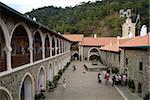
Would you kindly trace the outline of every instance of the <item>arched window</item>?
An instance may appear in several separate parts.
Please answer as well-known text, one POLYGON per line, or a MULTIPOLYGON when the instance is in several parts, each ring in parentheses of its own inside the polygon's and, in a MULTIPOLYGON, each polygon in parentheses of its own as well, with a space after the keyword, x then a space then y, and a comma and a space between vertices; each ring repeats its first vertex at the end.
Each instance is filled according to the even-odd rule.
POLYGON ((4 34, 0 26, 0 72, 3 71, 7 70, 6 61, 6 55, 4 50, 5 46, 5 43, 4 34))
POLYGON ((33 49, 34 47, 33 54, 34 54, 33 59, 34 61, 38 61, 38 60, 42 59, 42 44, 41 37, 39 32, 36 32, 34 36, 33 43, 33 49))
POLYGON ((13 34, 11 42, 12 52, 11 58, 12 62, 12 68, 13 68, 26 64, 30 62, 29 52, 28 49, 29 45, 29 41, 27 33, 25 29, 22 25, 18 25, 20 26, 16 27, 13 33, 13 34))
POLYGON ((45 55, 46 59, 48 57, 50 57, 50 50, 49 47, 50 49, 50 44, 48 36, 48 34, 45 39, 45 55))
POLYGON ((140 83, 138 83, 138 92, 141 93, 142 93, 142 84, 140 83))
POLYGON ((55 40, 53 36, 52 41, 52 56, 56 55, 55 54, 55 40))

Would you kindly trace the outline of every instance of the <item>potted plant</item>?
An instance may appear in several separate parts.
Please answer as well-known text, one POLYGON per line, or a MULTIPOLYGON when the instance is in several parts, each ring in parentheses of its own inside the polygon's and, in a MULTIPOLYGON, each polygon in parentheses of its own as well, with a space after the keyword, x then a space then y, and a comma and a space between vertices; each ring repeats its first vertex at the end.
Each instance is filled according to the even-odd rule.
POLYGON ((129 80, 128 82, 128 86, 132 92, 135 92, 135 85, 133 80, 129 80))
POLYGON ((52 81, 48 81, 48 90, 49 92, 54 91, 54 87, 55 87, 54 83, 52 81))

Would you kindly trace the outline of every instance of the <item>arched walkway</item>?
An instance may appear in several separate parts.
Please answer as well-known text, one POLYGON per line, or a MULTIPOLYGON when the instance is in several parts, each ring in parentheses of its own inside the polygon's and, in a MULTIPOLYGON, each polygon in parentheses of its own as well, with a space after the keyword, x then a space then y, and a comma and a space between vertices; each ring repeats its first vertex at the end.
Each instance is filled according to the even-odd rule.
POLYGON ((45 58, 50 57, 50 43, 48 35, 46 35, 45 42, 45 58))
POLYGON ((41 59, 42 59, 42 39, 40 33, 37 31, 36 30, 33 40, 33 46, 34 50, 33 51, 33 61, 37 61, 41 59))
POLYGON ((11 61, 12 59, 11 63, 12 61, 12 68, 13 68, 26 64, 30 62, 30 57, 28 49, 29 45, 29 39, 28 34, 24 26, 20 25, 17 26, 17 28, 16 26, 12 32, 11 44, 12 50, 11 61))
POLYGON ((56 48, 55 43, 55 37, 53 37, 52 40, 52 56, 56 55, 55 54, 55 46, 56 48))
POLYGON ((34 88, 33 80, 32 76, 30 74, 26 74, 23 79, 22 82, 21 87, 21 91, 19 97, 20 95, 20 99, 18 100, 33 100, 34 98, 34 90, 33 86, 34 88))
POLYGON ((0 100, 13 100, 12 97, 12 96, 8 90, 9 89, 4 88, 6 87, 1 87, 0 85, 0 100))

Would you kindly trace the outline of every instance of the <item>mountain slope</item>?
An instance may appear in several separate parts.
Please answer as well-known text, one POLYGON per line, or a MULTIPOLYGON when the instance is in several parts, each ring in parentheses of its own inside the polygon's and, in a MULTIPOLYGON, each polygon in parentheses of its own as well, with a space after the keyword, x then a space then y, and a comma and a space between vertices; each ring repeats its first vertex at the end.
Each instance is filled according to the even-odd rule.
POLYGON ((124 18, 120 18, 118 14, 118 13, 120 9, 124 9, 131 8, 133 13, 132 16, 132 18, 134 21, 135 22, 137 14, 138 13, 140 13, 141 19, 140 18, 140 22, 137 26, 137 31, 139 31, 140 25, 145 24, 148 26, 149 24, 149 12, 148 14, 149 8, 149 0, 105 0, 101 1, 91 2, 84 3, 86 2, 81 3, 81 4, 74 7, 67 7, 64 9, 51 6, 40 8, 37 9, 27 13, 25 13, 32 17, 36 17, 38 21, 47 26, 55 31, 63 33, 65 32, 78 33, 83 33, 87 36, 91 35, 96 33, 97 35, 106 36, 114 36, 121 35, 121 25, 124 21, 124 18))

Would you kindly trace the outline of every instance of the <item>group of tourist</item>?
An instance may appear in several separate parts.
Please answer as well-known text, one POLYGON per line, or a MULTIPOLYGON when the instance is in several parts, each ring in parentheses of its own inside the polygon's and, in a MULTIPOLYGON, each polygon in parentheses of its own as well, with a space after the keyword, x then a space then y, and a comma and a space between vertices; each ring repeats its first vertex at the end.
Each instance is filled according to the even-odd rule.
MULTIPOLYGON (((112 86, 117 85, 127 85, 127 75, 125 74, 119 75, 121 74, 114 74, 111 79, 112 81, 112 86)), ((110 79, 110 70, 106 70, 105 74, 104 72, 104 76, 103 78, 100 72, 99 72, 97 76, 99 84, 100 83, 101 83, 104 78, 105 81, 107 85, 108 83, 108 82, 110 79)))
POLYGON ((114 74, 112 78, 112 86, 117 85, 127 85, 127 75, 125 74, 119 75, 121 74, 114 74))

